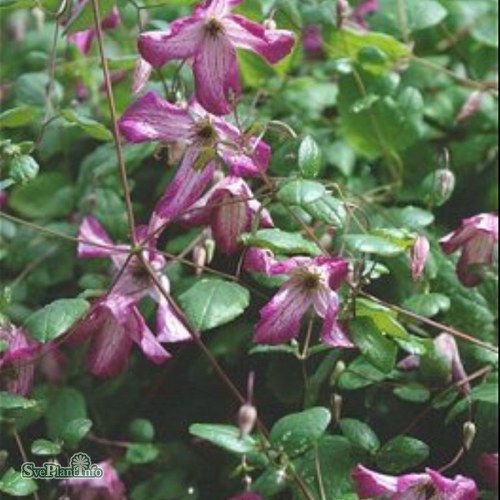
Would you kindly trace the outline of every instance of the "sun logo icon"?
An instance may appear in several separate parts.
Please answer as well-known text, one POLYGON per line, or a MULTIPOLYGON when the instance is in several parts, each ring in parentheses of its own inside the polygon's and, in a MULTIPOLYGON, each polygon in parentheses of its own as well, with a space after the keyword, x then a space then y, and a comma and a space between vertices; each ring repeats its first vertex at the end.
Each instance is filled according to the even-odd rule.
POLYGON ((92 466, 92 462, 90 458, 87 454, 83 453, 77 453, 71 457, 70 464, 71 469, 73 470, 76 477, 85 477, 85 471, 89 470, 92 466))

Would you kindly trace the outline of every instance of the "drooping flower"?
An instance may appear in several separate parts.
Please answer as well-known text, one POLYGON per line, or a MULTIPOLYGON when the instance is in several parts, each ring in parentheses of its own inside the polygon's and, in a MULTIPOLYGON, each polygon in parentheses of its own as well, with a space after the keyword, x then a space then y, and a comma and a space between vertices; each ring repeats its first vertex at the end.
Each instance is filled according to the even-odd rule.
POLYGON ((429 257, 430 251, 430 243, 427 237, 419 235, 414 245, 411 250, 411 268, 412 276, 413 280, 417 281, 423 274, 429 257))
POLYGON ((499 490, 499 457, 498 453, 496 454, 484 454, 480 457, 479 462, 479 469, 484 480, 488 487, 492 490, 498 492, 499 490))
POLYGON ((499 232, 497 214, 482 214, 463 221, 461 227, 454 232, 442 239, 440 243, 443 250, 446 254, 452 254, 462 249, 462 254, 457 268, 457 272, 460 280, 464 286, 472 288, 478 285, 483 281, 478 271, 478 266, 488 266, 494 264, 495 252, 498 246, 499 232))
POLYGON ((449 479, 428 468, 424 474, 412 474, 396 477, 380 474, 370 470, 360 465, 354 470, 353 477, 358 497, 362 499, 407 500, 422 500, 426 499, 441 500, 478 500, 479 492, 476 484, 473 480, 459 475, 453 479, 449 479))
POLYGON ((232 176, 258 176, 266 170, 269 164, 271 151, 267 144, 255 137, 243 135, 237 128, 224 120, 207 114, 199 105, 193 103, 187 108, 176 106, 150 92, 146 94, 129 107, 120 120, 120 131, 131 142, 161 141, 168 143, 183 141, 188 145, 181 165, 177 174, 156 206, 149 230, 155 233, 159 228, 178 217, 198 200, 208 186, 217 168, 216 158, 220 158, 227 166, 232 176))
POLYGON ((303 33, 303 48, 306 54, 310 57, 314 59, 320 58, 323 54, 323 44, 322 27, 319 25, 310 25, 305 27, 303 33))
MULTIPOLYGON (((110 293, 96 302, 90 312, 71 337, 73 341, 90 340, 88 360, 91 371, 95 375, 112 377, 120 373, 126 366, 133 343, 137 344, 148 358, 159 364, 170 357, 159 342, 173 343, 187 341, 192 337, 167 300, 160 292, 137 256, 128 257, 129 247, 125 245, 115 245, 96 219, 90 216, 85 218, 80 228, 78 254, 80 258, 98 258, 107 257, 112 260, 114 269, 119 275, 110 293), (151 332, 136 305, 147 295, 157 302, 157 336, 151 332)), ((169 281, 162 271, 165 265, 165 259, 148 244, 142 254, 156 274, 166 291, 170 291, 169 281)), ((136 241, 145 242, 147 232, 145 228, 139 228, 136 241)))
MULTIPOLYGON (((82 54, 87 54, 90 50, 93 42, 97 35, 96 29, 92 28, 83 31, 72 33, 68 35, 68 40, 75 45, 82 54)), ((111 30, 120 25, 121 21, 119 12, 117 8, 113 7, 110 13, 102 21, 101 26, 103 30, 111 30)), ((86 0, 82 0, 78 4, 75 10, 72 14, 72 17, 77 16, 87 3, 86 0)))
MULTIPOLYGON (((435 352, 447 363, 449 370, 449 382, 453 381, 459 384, 462 392, 468 394, 471 390, 470 382, 467 382, 468 377, 461 359, 460 352, 455 338, 449 334, 443 333, 434 340, 435 352)), ((398 367, 403 370, 416 370, 420 368, 421 360, 419 356, 412 355, 406 358, 399 363, 398 367)))
POLYGON ((274 345, 283 344, 297 337, 300 332, 302 321, 308 311, 313 308, 318 316, 324 320, 321 335, 323 342, 334 347, 350 348, 354 346, 348 335, 338 321, 338 316, 340 309, 340 299, 336 292, 348 275, 349 266, 347 261, 343 259, 326 257, 311 258, 305 257, 297 257, 282 261, 277 261, 269 250, 251 249, 246 256, 245 268, 251 272, 259 272, 272 276, 289 275, 289 280, 285 282, 273 299, 261 310, 261 319, 256 328, 255 343, 274 345))
POLYGON ((0 363, 0 387, 9 392, 23 396, 27 396, 31 391, 33 384, 35 368, 35 358, 40 351, 41 345, 30 338, 25 331, 12 325, 5 325, 0 328, 0 363))
POLYGON ((236 49, 249 50, 259 55, 272 64, 277 63, 292 52, 295 40, 294 33, 283 30, 269 29, 246 18, 232 13, 233 8, 243 0, 207 0, 196 7, 192 16, 180 19, 172 24, 169 32, 154 31, 140 34, 138 44, 142 57, 154 67, 160 67, 170 61, 192 59, 197 99, 206 110, 215 115, 226 115, 232 111, 232 97, 239 96, 241 89, 236 49))
POLYGON ((189 227, 198 226, 210 226, 218 248, 225 254, 229 255, 238 251, 241 246, 239 239, 242 234, 251 230, 254 220, 258 219, 260 227, 272 228, 274 224, 269 213, 255 197, 247 183, 242 178, 230 176, 221 180, 198 201, 190 209, 181 219, 183 224, 189 227))
POLYGON ((378 0, 367 0, 362 2, 359 6, 355 8, 353 13, 351 19, 361 27, 367 27, 366 18, 369 15, 379 10, 380 6, 378 0))
POLYGON ((68 479, 61 482, 61 486, 71 489, 71 500, 126 500, 126 489, 111 461, 105 461, 96 465, 104 471, 103 476, 99 478, 81 478, 77 477, 68 479))

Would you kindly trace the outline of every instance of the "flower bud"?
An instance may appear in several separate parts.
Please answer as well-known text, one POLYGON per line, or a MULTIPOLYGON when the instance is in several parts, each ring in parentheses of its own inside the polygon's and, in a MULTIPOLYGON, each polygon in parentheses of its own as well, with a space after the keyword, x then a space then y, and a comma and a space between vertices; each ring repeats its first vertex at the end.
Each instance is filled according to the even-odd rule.
POLYGON ((427 237, 419 235, 414 245, 411 250, 411 265, 412 277, 415 282, 424 274, 426 264, 430 254, 430 243, 427 237))
POLYGON ((464 437, 463 441, 464 447, 466 451, 470 451, 474 443, 475 439, 477 435, 477 429, 476 425, 472 422, 471 423, 470 421, 465 423, 464 428, 464 437))
POLYGON ((240 430, 240 437, 243 439, 250 435, 255 427, 257 421, 258 415, 257 409, 251 404, 247 403, 241 407, 238 416, 238 422, 240 430))
POLYGON ((339 361, 336 365, 330 379, 330 383, 331 387, 332 387, 336 386, 341 376, 345 371, 346 370, 346 366, 345 362, 341 361, 339 361))
POLYGON ((483 104, 484 100, 484 95, 482 91, 477 91, 472 93, 464 105, 455 121, 458 125, 459 124, 473 117, 481 108, 483 104))
POLYGON ((207 257, 208 253, 204 245, 197 245, 193 250, 193 261, 195 265, 196 275, 199 276, 202 274, 205 267, 207 263, 207 257))
POLYGON ((213 261, 215 254, 216 248, 216 244, 213 238, 212 239, 211 237, 206 239, 204 245, 207 253, 206 262, 208 264, 209 264, 213 261))
POLYGON ((267 30, 276 30, 277 28, 277 24, 275 20, 270 18, 270 19, 265 20, 263 24, 264 24, 264 28, 267 30))
POLYGON ((337 0, 337 5, 336 9, 337 15, 337 28, 342 29, 346 20, 349 16, 350 6, 348 0, 337 0))
POLYGON ((425 195, 425 200, 426 202, 438 207, 443 206, 452 197, 456 184, 456 178, 453 172, 449 169, 440 169, 429 174, 423 183, 423 188, 425 195))
POLYGON ((343 404, 343 398, 342 396, 338 394, 333 394, 332 401, 331 400, 334 419, 335 422, 339 422, 342 418, 343 404))

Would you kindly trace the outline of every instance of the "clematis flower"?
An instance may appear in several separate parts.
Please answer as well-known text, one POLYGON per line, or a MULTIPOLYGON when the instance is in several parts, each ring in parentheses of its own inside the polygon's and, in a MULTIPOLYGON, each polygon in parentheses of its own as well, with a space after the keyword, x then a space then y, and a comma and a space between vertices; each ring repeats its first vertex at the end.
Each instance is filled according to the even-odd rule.
POLYGON ((321 58, 323 54, 323 44, 322 27, 319 25, 310 25, 304 28, 303 35, 303 48, 307 55, 312 58, 315 59, 321 58))
POLYGON ((198 201, 191 208, 181 219, 182 223, 187 227, 200 226, 211 226, 212 234, 217 245, 222 253, 229 255, 238 251, 241 246, 239 239, 242 234, 250 231, 253 225, 254 220, 258 219, 261 227, 272 228, 274 224, 269 213, 255 198, 249 186, 243 179, 236 177, 228 177, 221 180, 198 201))
POLYGON ((215 158, 219 158, 227 165, 231 176, 258 176, 266 170, 269 164, 271 153, 270 147, 264 142, 254 137, 245 136, 235 127, 222 119, 210 115, 194 102, 187 108, 177 107, 150 91, 129 107, 120 120, 120 130, 126 139, 135 143, 158 140, 167 143, 186 142, 187 148, 182 163, 176 176, 157 205, 150 226, 150 231, 154 233, 162 226, 177 218, 200 197, 208 186, 217 168, 215 158))
POLYGON ((480 497, 476 483, 472 480, 462 476, 458 476, 451 480, 428 468, 425 474, 411 474, 398 477, 394 477, 376 473, 360 465, 354 470, 353 477, 358 497, 362 499, 412 500, 421 500, 431 498, 435 500, 476 500, 480 497))
POLYGON ((71 500, 126 500, 126 489, 111 461, 106 461, 97 464, 104 472, 103 476, 99 478, 71 478, 61 482, 61 486, 71 489, 71 500))
POLYGON ((246 257, 245 268, 251 272, 260 272, 270 276, 288 275, 289 279, 281 288, 271 302, 261 310, 261 319, 256 329, 255 343, 274 345, 283 344, 298 336, 303 318, 312 307, 318 316, 324 320, 321 335, 323 342, 334 347, 350 348, 354 346, 349 337, 337 320, 340 308, 340 301, 336 291, 347 277, 349 264, 343 259, 324 257, 313 258, 297 257, 280 262, 275 259, 270 251, 251 248, 246 257))
POLYGON ((375 12, 379 10, 380 6, 378 0, 367 0, 362 2, 359 6, 355 8, 353 13, 351 17, 352 20, 361 27, 367 28, 366 17, 375 12))
POLYGON ((243 0, 207 0, 196 7, 192 16, 183 18, 173 23, 169 32, 156 31, 143 33, 139 36, 138 45, 142 57, 154 67, 160 67, 169 61, 192 59, 197 99, 206 110, 215 115, 226 115, 232 111, 232 97, 239 95, 241 91, 239 71, 236 53, 236 49, 244 49, 254 52, 273 65, 291 53, 294 45, 294 33, 285 30, 269 29, 246 18, 232 13, 233 8, 243 0))
POLYGON ((479 469, 488 487, 492 490, 498 492, 499 490, 499 457, 498 453, 496 454, 484 454, 480 457, 479 462, 479 469))
MULTIPOLYGON (((115 376, 125 370, 133 343, 137 344, 146 356, 156 363, 161 363, 168 359, 169 355, 159 342, 174 343, 189 340, 191 336, 166 299, 156 287, 137 256, 133 256, 127 263, 129 249, 128 245, 115 245, 95 217, 86 217, 80 227, 78 254, 80 258, 100 258, 107 257, 112 260, 114 269, 120 274, 111 292, 94 304, 90 312, 71 337, 72 341, 90 340, 90 348, 88 354, 88 363, 92 373, 99 376, 110 377, 115 376), (157 316, 157 336, 151 332, 136 305, 147 295, 158 303, 157 316)), ((169 281, 161 272, 165 265, 165 259, 149 245, 142 253, 155 271, 164 288, 169 292, 170 286, 169 281)), ((146 228, 139 228, 136 241, 143 242, 146 238, 146 228)))
MULTIPOLYGON (((93 42, 97 35, 98 34, 94 28, 69 34, 68 36, 68 40, 75 45, 82 54, 87 54, 90 50, 93 42)), ((114 6, 106 18, 102 20, 101 26, 103 30, 111 30, 120 25, 121 21, 119 10, 114 6)), ((76 16, 86 4, 87 2, 84 0, 79 2, 78 6, 72 14, 72 18, 76 16)))
MULTIPOLYGON (((471 389, 470 383, 466 383, 468 376, 463 365, 457 343, 454 337, 448 334, 443 333, 434 340, 435 351, 445 360, 449 367, 449 374, 450 372, 449 382, 453 381, 457 383, 461 383, 461 390, 466 394, 470 393, 471 389)), ((403 370, 416 370, 420 368, 421 361, 419 356, 410 356, 399 363, 398 367, 403 370)))
POLYGON ((31 391, 33 384, 35 368, 35 359, 40 350, 40 344, 29 338, 25 331, 12 325, 7 325, 0 327, 0 356, 0 387, 9 392, 23 396, 27 396, 31 391))
POLYGON ((411 262, 411 269, 413 280, 416 281, 423 275, 430 252, 430 243, 427 237, 419 235, 414 245, 411 250, 411 254, 410 258, 411 262))
POLYGON ((482 214, 477 216, 464 220, 460 228, 441 240, 441 247, 446 254, 452 254, 462 249, 462 254, 457 269, 458 275, 460 280, 464 286, 472 288, 478 285, 482 282, 482 278, 477 272, 477 266, 484 266, 493 265, 495 258, 495 251, 498 245, 499 234, 498 225, 498 214, 482 214))

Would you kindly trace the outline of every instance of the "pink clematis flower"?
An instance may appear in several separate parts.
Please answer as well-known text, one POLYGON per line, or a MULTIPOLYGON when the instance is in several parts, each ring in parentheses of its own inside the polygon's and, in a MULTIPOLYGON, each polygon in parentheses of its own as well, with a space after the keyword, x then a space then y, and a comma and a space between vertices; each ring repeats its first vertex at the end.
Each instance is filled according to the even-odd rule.
POLYGON ((499 457, 498 453, 496 454, 484 454, 480 457, 478 465, 485 482, 490 489, 497 492, 499 491, 499 457))
MULTIPOLYGON (((74 44, 82 54, 87 54, 90 50, 93 42, 97 35, 96 31, 94 28, 69 34, 67 39, 74 44)), ((121 21, 119 10, 114 6, 111 11, 105 19, 103 19, 101 25, 104 30, 111 30, 120 25, 121 21)), ((86 4, 86 0, 82 0, 79 4, 73 14, 73 17, 79 13, 86 4)))
POLYGON ((255 198, 248 184, 242 179, 238 177, 228 177, 221 180, 198 201, 191 208, 181 219, 182 223, 188 227, 199 226, 211 226, 212 234, 220 251, 227 255, 236 253, 241 247, 239 239, 242 234, 250 231, 253 225, 254 220, 258 219, 261 227, 272 228, 274 224, 269 213, 255 198))
POLYGON ((176 176, 157 205, 150 226, 150 231, 155 234, 160 228, 178 217, 198 200, 208 186, 217 169, 216 158, 220 158, 227 166, 232 176, 259 176, 266 170, 269 164, 271 153, 270 147, 263 141, 254 137, 245 136, 234 126, 222 119, 208 114, 194 102, 187 108, 176 106, 150 92, 146 94, 129 107, 120 120, 120 130, 128 140, 135 143, 160 140, 167 143, 185 142, 187 147, 182 163, 176 176))
MULTIPOLYGON (((469 394, 471 390, 470 382, 467 382, 468 376, 463 365, 457 343, 454 337, 448 334, 444 333, 437 337, 434 341, 435 350, 447 363, 449 367, 449 382, 452 381, 461 384, 460 388, 463 393, 469 394)), ((421 364, 420 357, 412 355, 406 358, 399 363, 398 367, 402 370, 410 371, 419 369, 421 364)))
POLYGON ((249 50, 259 55, 272 64, 277 63, 292 52, 295 39, 292 32, 267 28, 246 18, 232 13, 233 8, 243 0, 207 0, 196 7, 192 16, 183 18, 173 23, 169 32, 147 32, 140 35, 138 44, 142 57, 154 67, 160 67, 169 61, 192 59, 197 99, 205 109, 215 115, 226 115, 232 111, 232 97, 239 95, 241 90, 238 64, 235 49, 249 50))
MULTIPOLYGON (((111 259, 117 273, 125 267, 110 293, 96 302, 87 316, 79 325, 71 338, 72 342, 90 339, 90 348, 88 354, 88 363, 92 373, 99 376, 110 377, 115 376, 123 371, 127 365, 132 345, 137 344, 146 356, 156 363, 161 363, 168 359, 169 355, 159 342, 174 343, 190 340, 191 336, 166 299, 159 291, 146 272, 137 256, 133 256, 126 265, 129 247, 125 245, 115 245, 95 218, 87 216, 80 227, 78 254, 80 258, 98 258, 107 257, 111 259), (157 336, 151 332, 136 305, 147 295, 158 303, 157 316, 157 336)), ((169 281, 161 272, 165 265, 165 259, 152 248, 148 246, 143 254, 157 274, 165 289, 169 291, 169 281)), ((141 242, 145 240, 146 228, 140 228, 136 239, 141 242)))
POLYGON ((323 49, 323 38, 322 27, 319 25, 310 25, 304 28, 303 35, 303 48, 305 52, 309 57, 313 59, 317 59, 322 57, 324 52, 323 49))
POLYGON ((325 257, 312 258, 304 257, 296 257, 281 262, 274 259, 270 251, 251 248, 246 257, 245 268, 251 272, 260 272, 271 276, 288 275, 290 279, 284 284, 271 302, 261 310, 261 320, 256 327, 255 343, 274 345, 283 344, 298 336, 303 318, 309 310, 313 307, 318 316, 324 320, 321 335, 323 342, 334 347, 350 348, 354 346, 348 335, 337 321, 340 308, 340 301, 336 291, 347 277, 349 266, 347 261, 342 259, 325 257))
POLYGON ((379 10, 380 6, 378 0, 367 0, 362 2, 359 6, 355 8, 351 18, 354 22, 360 26, 365 28, 367 27, 366 18, 369 15, 379 10))
POLYGON ((423 275, 430 253, 431 246, 429 241, 427 237, 420 235, 417 239, 414 245, 411 250, 410 261, 411 259, 411 267, 412 277, 415 282, 423 275))
POLYGON ((8 392, 24 396, 30 395, 33 384, 35 368, 35 358, 40 351, 41 345, 28 337, 27 333, 21 329, 11 325, 0 327, 0 343, 4 347, 0 352, 0 387, 8 392))
POLYGON ((353 477, 356 488, 357 494, 360 499, 414 500, 423 500, 429 498, 436 500, 476 500, 480 497, 476 483, 472 480, 462 476, 458 476, 451 480, 428 468, 425 474, 411 474, 398 477, 394 477, 376 473, 360 465, 354 470, 353 477))
POLYGON ((483 214, 464 220, 460 228, 453 233, 442 239, 440 243, 443 250, 446 254, 452 254, 462 249, 462 254, 457 269, 458 275, 460 280, 464 286, 472 288, 478 285, 482 282, 482 278, 477 272, 477 266, 484 266, 493 265, 495 258, 495 251, 498 246, 499 232, 497 214, 483 214))
POLYGON ((99 478, 73 478, 62 481, 61 486, 71 489, 71 500, 126 500, 126 489, 111 461, 106 461, 97 464, 104 472, 103 476, 99 478))

